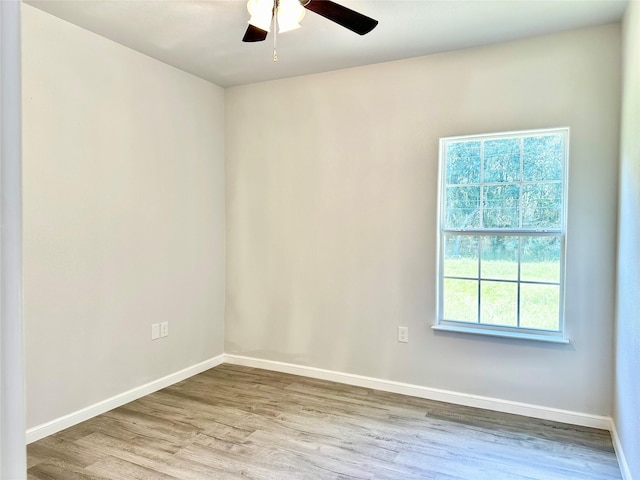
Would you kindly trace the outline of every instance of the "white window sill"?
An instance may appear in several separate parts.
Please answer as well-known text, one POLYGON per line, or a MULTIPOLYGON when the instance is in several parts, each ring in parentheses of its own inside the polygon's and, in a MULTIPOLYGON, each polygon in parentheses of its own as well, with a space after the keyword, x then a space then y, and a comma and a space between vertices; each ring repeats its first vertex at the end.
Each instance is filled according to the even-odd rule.
POLYGON ((447 325, 435 325, 430 328, 437 331, 442 331, 489 336, 514 339, 519 340, 527 340, 545 342, 560 344, 569 344, 570 340, 563 337, 544 335, 538 335, 529 333, 500 331, 496 330, 488 330, 470 327, 463 327, 447 325))

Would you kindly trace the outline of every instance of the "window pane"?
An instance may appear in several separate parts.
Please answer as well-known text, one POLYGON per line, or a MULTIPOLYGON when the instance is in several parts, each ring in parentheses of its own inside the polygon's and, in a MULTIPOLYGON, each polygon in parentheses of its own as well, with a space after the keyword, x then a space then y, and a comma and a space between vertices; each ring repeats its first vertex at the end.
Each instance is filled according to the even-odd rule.
POLYGON ((521 264, 521 280, 525 281, 548 282, 560 283, 560 268, 561 246, 560 239, 556 237, 522 237, 521 264))
POLYGON ((523 222, 523 228, 546 229, 558 229, 561 227, 562 211, 562 185, 558 183, 523 184, 522 206, 523 222))
POLYGON ((553 285, 540 285, 521 283, 520 326, 524 328, 551 330, 558 331, 560 327, 559 324, 559 308, 560 290, 559 286, 553 285))
POLYGON ((524 139, 523 173, 524 181, 562 180, 562 170, 564 151, 562 135, 546 135, 544 136, 528 137, 524 139))
POLYGON ((446 215, 445 228, 458 228, 462 229, 467 228, 475 228, 479 227, 480 187, 446 187, 446 215))
POLYGON ((517 326, 517 283, 511 283, 486 281, 482 281, 480 297, 481 298, 480 319, 481 323, 506 326, 517 326))
POLYGON ((478 301, 478 281, 472 280, 466 280, 448 279, 444 278, 443 305, 443 318, 446 320, 451 320, 477 323, 478 301))
POLYGON ((447 145, 446 156, 446 167, 447 171, 446 184, 457 184, 480 183, 480 166, 481 162, 480 157, 480 141, 474 142, 465 142, 451 143, 447 145))
POLYGON ((483 227, 488 228, 517 228, 519 225, 519 211, 518 207, 519 201, 519 191, 520 187, 517 185, 498 185, 496 186, 487 186, 483 187, 483 227))
POLYGON ((514 139, 506 139, 485 141, 484 146, 484 176, 483 181, 487 183, 500 182, 516 182, 520 181, 520 146, 521 140, 518 138, 514 139))
POLYGON ((523 329, 560 331, 562 264, 564 253, 567 147, 568 129, 526 131, 444 139, 441 143, 441 216, 439 226, 441 230, 442 268, 439 280, 440 302, 442 319, 454 322, 467 322, 477 328, 504 331, 523 329))
POLYGON ((445 235, 445 243, 444 276, 450 276, 478 278, 478 237, 462 235, 445 235))
POLYGON ((519 237, 515 236, 487 236, 482 237, 481 270, 481 278, 492 279, 518 280, 518 251, 519 237))

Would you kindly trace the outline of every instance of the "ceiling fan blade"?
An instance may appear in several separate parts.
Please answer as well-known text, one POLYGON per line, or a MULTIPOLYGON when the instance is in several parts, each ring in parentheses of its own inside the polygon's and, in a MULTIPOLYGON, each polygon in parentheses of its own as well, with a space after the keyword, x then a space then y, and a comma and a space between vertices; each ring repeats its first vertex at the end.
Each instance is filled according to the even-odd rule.
POLYGON ((360 35, 368 33, 376 27, 378 21, 329 0, 310 0, 304 7, 360 35))
POLYGON ((242 40, 244 42, 258 42, 263 41, 266 39, 268 32, 254 26, 250 24, 247 29, 242 40))

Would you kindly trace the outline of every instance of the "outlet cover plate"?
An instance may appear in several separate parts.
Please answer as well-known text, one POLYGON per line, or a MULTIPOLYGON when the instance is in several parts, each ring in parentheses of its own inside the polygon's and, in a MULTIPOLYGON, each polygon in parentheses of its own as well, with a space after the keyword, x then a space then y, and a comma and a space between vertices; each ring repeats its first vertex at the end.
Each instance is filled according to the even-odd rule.
POLYGON ((155 323, 151 325, 151 339, 154 340, 160 338, 160 325, 159 323, 155 323))
POLYGON ((407 343, 408 343, 408 327, 403 326, 399 326, 398 329, 398 342, 407 343))

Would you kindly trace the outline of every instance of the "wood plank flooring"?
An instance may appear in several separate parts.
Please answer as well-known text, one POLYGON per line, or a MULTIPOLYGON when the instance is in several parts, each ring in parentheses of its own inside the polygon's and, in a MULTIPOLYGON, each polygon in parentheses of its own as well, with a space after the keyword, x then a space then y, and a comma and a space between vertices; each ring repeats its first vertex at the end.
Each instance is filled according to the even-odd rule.
POLYGON ((459 406, 301 377, 225 364, 32 444, 28 448, 28 480, 153 480, 157 479, 276 480, 408 480, 427 479, 450 480, 520 480, 545 479, 605 480, 621 478, 609 432, 459 406))

